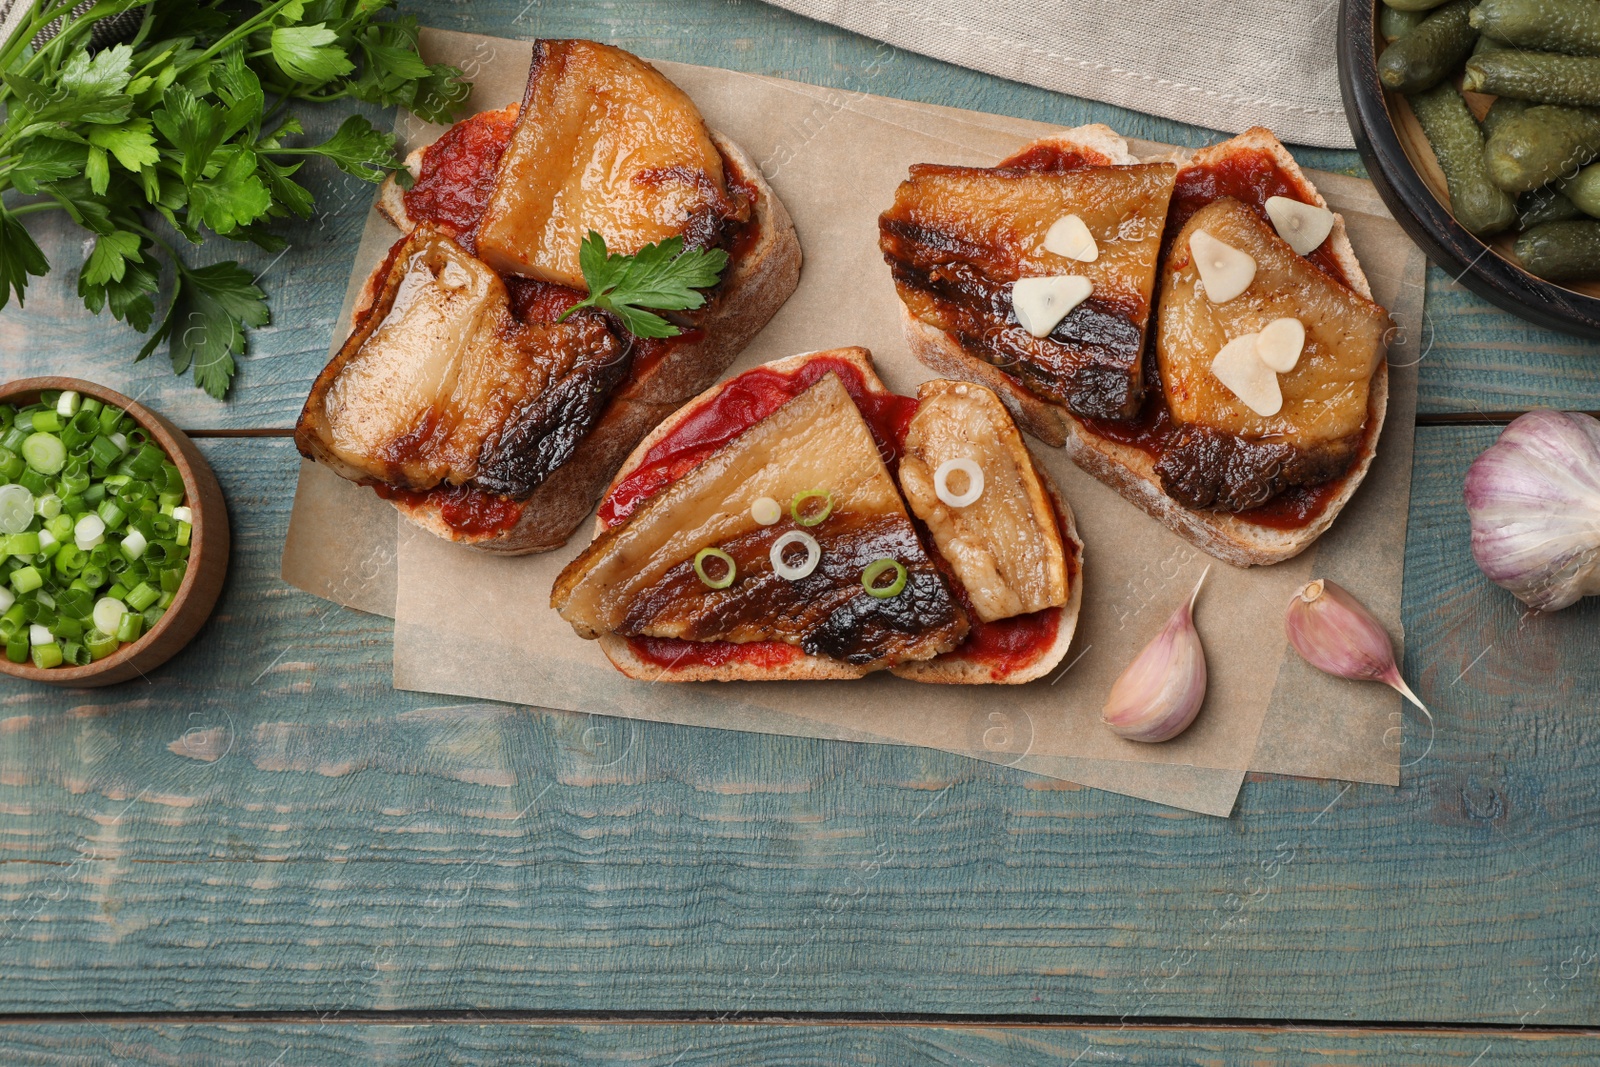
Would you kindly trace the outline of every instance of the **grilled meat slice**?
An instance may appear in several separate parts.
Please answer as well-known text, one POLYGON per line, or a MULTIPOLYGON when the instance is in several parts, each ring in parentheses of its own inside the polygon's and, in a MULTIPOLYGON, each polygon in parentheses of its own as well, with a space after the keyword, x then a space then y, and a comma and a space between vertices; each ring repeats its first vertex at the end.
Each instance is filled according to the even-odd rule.
POLYGON ((1385 311, 1294 252, 1256 212, 1238 200, 1224 197, 1197 211, 1174 239, 1163 266, 1157 349, 1161 380, 1173 421, 1181 428, 1156 466, 1166 492, 1187 506, 1238 511, 1261 505, 1291 486, 1321 484, 1341 476, 1357 454, 1367 421, 1371 381, 1379 366, 1390 321, 1385 311), (1277 375, 1284 402, 1276 415, 1259 416, 1214 375, 1210 363, 1229 340, 1258 332, 1274 319, 1297 317, 1306 329, 1305 346, 1293 370, 1277 375), (1218 305, 1206 297, 1189 249, 1190 236, 1201 230, 1250 256, 1257 263, 1253 281, 1242 294, 1218 305))
POLYGON ((590 230, 600 232, 611 252, 628 254, 678 235, 690 249, 717 246, 727 226, 748 220, 751 206, 745 197, 729 190, 722 160, 692 100, 647 63, 615 47, 582 40, 539 40, 517 126, 500 160, 497 179, 476 233, 478 254, 501 273, 523 275, 586 291, 579 261, 579 246, 590 230))
MULTIPOLYGON (((917 411, 910 423, 899 468, 899 481, 914 514, 925 523, 939 550, 966 591, 973 610, 981 621, 990 622, 1065 604, 1069 594, 1064 546, 1052 503, 1016 426, 995 393, 980 385, 935 379, 921 386, 917 411), (984 477, 981 495, 970 504, 956 508, 940 500, 934 481, 941 465, 950 460, 968 460, 975 463, 984 477)), ((970 485, 964 473, 951 473, 946 480, 946 490, 959 497, 970 485)))
POLYGON ((898 188, 894 206, 880 217, 880 244, 902 300, 915 317, 950 334, 968 353, 1003 369, 1031 392, 1081 415, 1121 419, 1135 414, 1142 398, 1141 350, 1149 315, 1162 229, 1176 174, 1175 165, 1165 163, 1059 171, 918 165, 898 188), (1011 285, 1020 278, 1067 274, 1089 278, 1094 290, 1044 338, 1036 338, 1021 326, 1012 308, 1011 285), (1099 257, 1090 264, 1067 259, 1043 248, 1050 227, 1066 215, 1079 215, 1097 242, 1099 257))
MULTIPOLYGON (((921 543, 866 424, 838 377, 830 373, 647 501, 627 521, 604 532, 557 578, 551 603, 582 637, 609 634, 742 643, 760 640, 783 640, 809 653, 872 668, 930 658, 957 645, 969 626, 949 587, 921 543), (796 492, 831 491, 834 509, 822 522, 803 528, 787 512, 775 525, 761 526, 750 513, 753 502, 768 496, 787 506, 796 492), (816 538, 822 555, 814 572, 793 582, 774 573, 769 554, 774 541, 798 529, 816 538), (906 587, 894 597, 868 595, 861 581, 866 566, 884 557, 898 561, 907 571, 906 587), (711 589, 694 571, 694 558, 709 546, 734 558, 737 577, 726 589, 711 589)), ((792 564, 806 554, 796 545, 783 558, 792 564)))
POLYGON ((328 465, 347 478, 413 491, 474 482, 505 495, 526 496, 562 463, 595 421, 612 386, 626 365, 626 353, 598 315, 585 315, 563 324, 518 321, 510 312, 506 287, 496 274, 438 231, 421 228, 400 242, 373 306, 315 382, 295 431, 301 453, 328 465))

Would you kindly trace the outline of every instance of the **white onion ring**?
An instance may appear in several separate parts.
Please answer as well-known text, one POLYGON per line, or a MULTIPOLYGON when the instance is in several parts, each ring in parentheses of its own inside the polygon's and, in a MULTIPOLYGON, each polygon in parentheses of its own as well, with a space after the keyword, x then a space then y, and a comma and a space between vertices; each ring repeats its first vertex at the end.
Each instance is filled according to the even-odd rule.
POLYGON ((798 530, 792 530, 779 538, 772 546, 769 555, 774 571, 777 575, 790 581, 797 581, 811 575, 821 560, 821 548, 816 539, 808 533, 798 530), (783 553, 786 548, 795 544, 803 544, 808 551, 804 562, 797 566, 790 566, 784 559, 783 553))
POLYGON ((956 508, 963 508, 977 501, 982 495, 985 485, 983 471, 973 460, 963 458, 944 461, 937 469, 934 478, 934 487, 939 500, 948 506, 956 508), (953 493, 948 486, 948 476, 957 471, 963 472, 968 476, 969 484, 967 490, 959 496, 953 493))

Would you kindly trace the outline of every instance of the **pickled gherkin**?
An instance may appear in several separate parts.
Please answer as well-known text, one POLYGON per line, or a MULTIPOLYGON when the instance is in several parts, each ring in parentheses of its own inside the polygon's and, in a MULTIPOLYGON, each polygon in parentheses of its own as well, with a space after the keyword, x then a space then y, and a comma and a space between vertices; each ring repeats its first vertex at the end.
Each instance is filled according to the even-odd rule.
POLYGON ((1501 189, 1511 193, 1525 192, 1572 173, 1600 153, 1600 110, 1538 104, 1497 124, 1486 145, 1485 158, 1490 179, 1501 189))
POLYGON ((1470 14, 1470 25, 1479 31, 1499 41, 1522 48, 1544 50, 1579 55, 1600 56, 1600 5, 1593 0, 1483 0, 1470 14))
POLYGON ((1510 228, 1517 220, 1515 204, 1508 195, 1491 182, 1485 164, 1483 135, 1462 98, 1452 85, 1446 83, 1410 98, 1412 108, 1432 147, 1447 181, 1451 208, 1456 220, 1475 235, 1490 235, 1510 228))
POLYGON ((1513 251, 1522 266, 1532 274, 1554 281, 1600 280, 1600 220, 1585 220, 1550 222, 1530 229, 1516 240, 1513 251))
POLYGON ((1473 49, 1478 35, 1469 24, 1470 0, 1453 0, 1432 13, 1417 27, 1396 40, 1384 50, 1378 61, 1379 79, 1388 88, 1408 95, 1430 89, 1457 71, 1473 49))
POLYGON ((1542 52, 1526 52, 1513 49, 1503 49, 1487 54, 1474 55, 1466 64, 1463 86, 1467 90, 1533 102, 1574 106, 1600 106, 1600 56, 1572 56, 1542 52))

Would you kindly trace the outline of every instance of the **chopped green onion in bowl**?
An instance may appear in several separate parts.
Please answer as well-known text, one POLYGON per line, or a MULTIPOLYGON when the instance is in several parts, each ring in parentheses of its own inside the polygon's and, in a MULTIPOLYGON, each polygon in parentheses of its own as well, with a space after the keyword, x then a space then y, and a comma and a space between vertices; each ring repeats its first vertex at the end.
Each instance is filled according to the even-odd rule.
POLYGON ((188 568, 193 518, 180 470, 126 411, 72 391, 47 391, 25 406, 0 405, 0 647, 9 661, 45 669, 85 665, 106 658, 154 628, 174 600, 188 568))

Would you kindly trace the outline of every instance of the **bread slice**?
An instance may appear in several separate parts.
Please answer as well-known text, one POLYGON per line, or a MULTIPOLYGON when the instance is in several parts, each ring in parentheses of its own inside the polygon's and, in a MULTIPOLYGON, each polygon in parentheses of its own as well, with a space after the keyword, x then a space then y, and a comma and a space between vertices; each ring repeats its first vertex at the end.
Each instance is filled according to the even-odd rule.
MULTIPOLYGON (((902 305, 902 324, 909 348, 918 360, 941 374, 984 384, 999 395, 1024 429, 1046 443, 1062 447, 1078 466, 1113 488, 1150 515, 1210 555, 1237 566, 1268 565, 1289 559, 1308 548, 1333 522, 1360 485, 1376 456, 1376 443, 1387 411, 1388 391, 1387 363, 1380 360, 1370 388, 1368 421, 1358 456, 1318 518, 1295 530, 1263 526, 1229 513, 1191 510, 1168 496, 1162 489, 1153 458, 1141 449, 1111 441, 1090 432, 1081 420, 1061 406, 1034 396, 1002 370, 967 353, 946 333, 915 318, 902 305)), ((1287 150, 1270 131, 1259 127, 1194 153, 1185 161, 1190 165, 1210 165, 1241 151, 1266 151, 1289 177, 1305 199, 1322 207, 1328 206, 1287 150)), ((1028 145, 1017 154, 1046 143, 1097 153, 1109 159, 1131 159, 1124 141, 1120 154, 1107 141, 1104 126, 1064 131, 1028 145)), ((1325 242, 1353 290, 1370 300, 1371 288, 1351 247, 1343 218, 1335 212, 1333 228, 1325 242)))
MULTIPOLYGON (((709 305, 697 314, 696 325, 703 336, 674 345, 661 360, 624 380, 578 451, 521 504, 518 520, 497 534, 461 534, 444 521, 439 506, 426 498, 416 501, 397 499, 390 501, 409 520, 441 538, 504 554, 523 554, 551 550, 564 544, 593 508, 611 476, 642 435, 682 403, 714 382, 785 302, 798 283, 801 260, 800 245, 790 216, 753 161, 737 144, 713 131, 712 138, 724 158, 728 179, 756 192, 751 223, 755 238, 741 241, 709 305)), ((405 212, 403 196, 391 177, 379 195, 379 211, 400 229, 409 231, 414 224, 405 212)), ((356 318, 370 307, 383 281, 382 264, 369 278, 356 302, 356 318)))
MULTIPOLYGON (((870 669, 825 657, 813 656, 796 650, 789 661, 773 666, 745 660, 714 664, 698 663, 664 667, 639 656, 626 637, 602 633, 597 642, 615 667, 630 678, 649 682, 842 680, 863 677, 870 669)), ((1068 603, 1062 608, 1055 641, 1034 661, 1003 679, 1007 683, 1030 681, 1051 671, 1062 659, 1073 637, 1082 601, 1082 548, 1070 510, 1037 462, 1035 468, 1052 496, 1074 564, 1068 603)), ((994 683, 988 666, 962 658, 957 650, 928 661, 891 668, 897 674, 917 681, 950 684, 994 683)), ((778 372, 793 372, 812 359, 826 358, 847 363, 857 368, 868 392, 886 396, 890 392, 876 374, 869 351, 859 346, 798 354, 762 365, 778 372)), ((726 386, 722 383, 710 388, 663 421, 637 445, 618 470, 601 497, 607 496, 642 463, 651 448, 726 386)), ((607 529, 604 519, 596 516, 592 534, 597 537, 607 529)))

